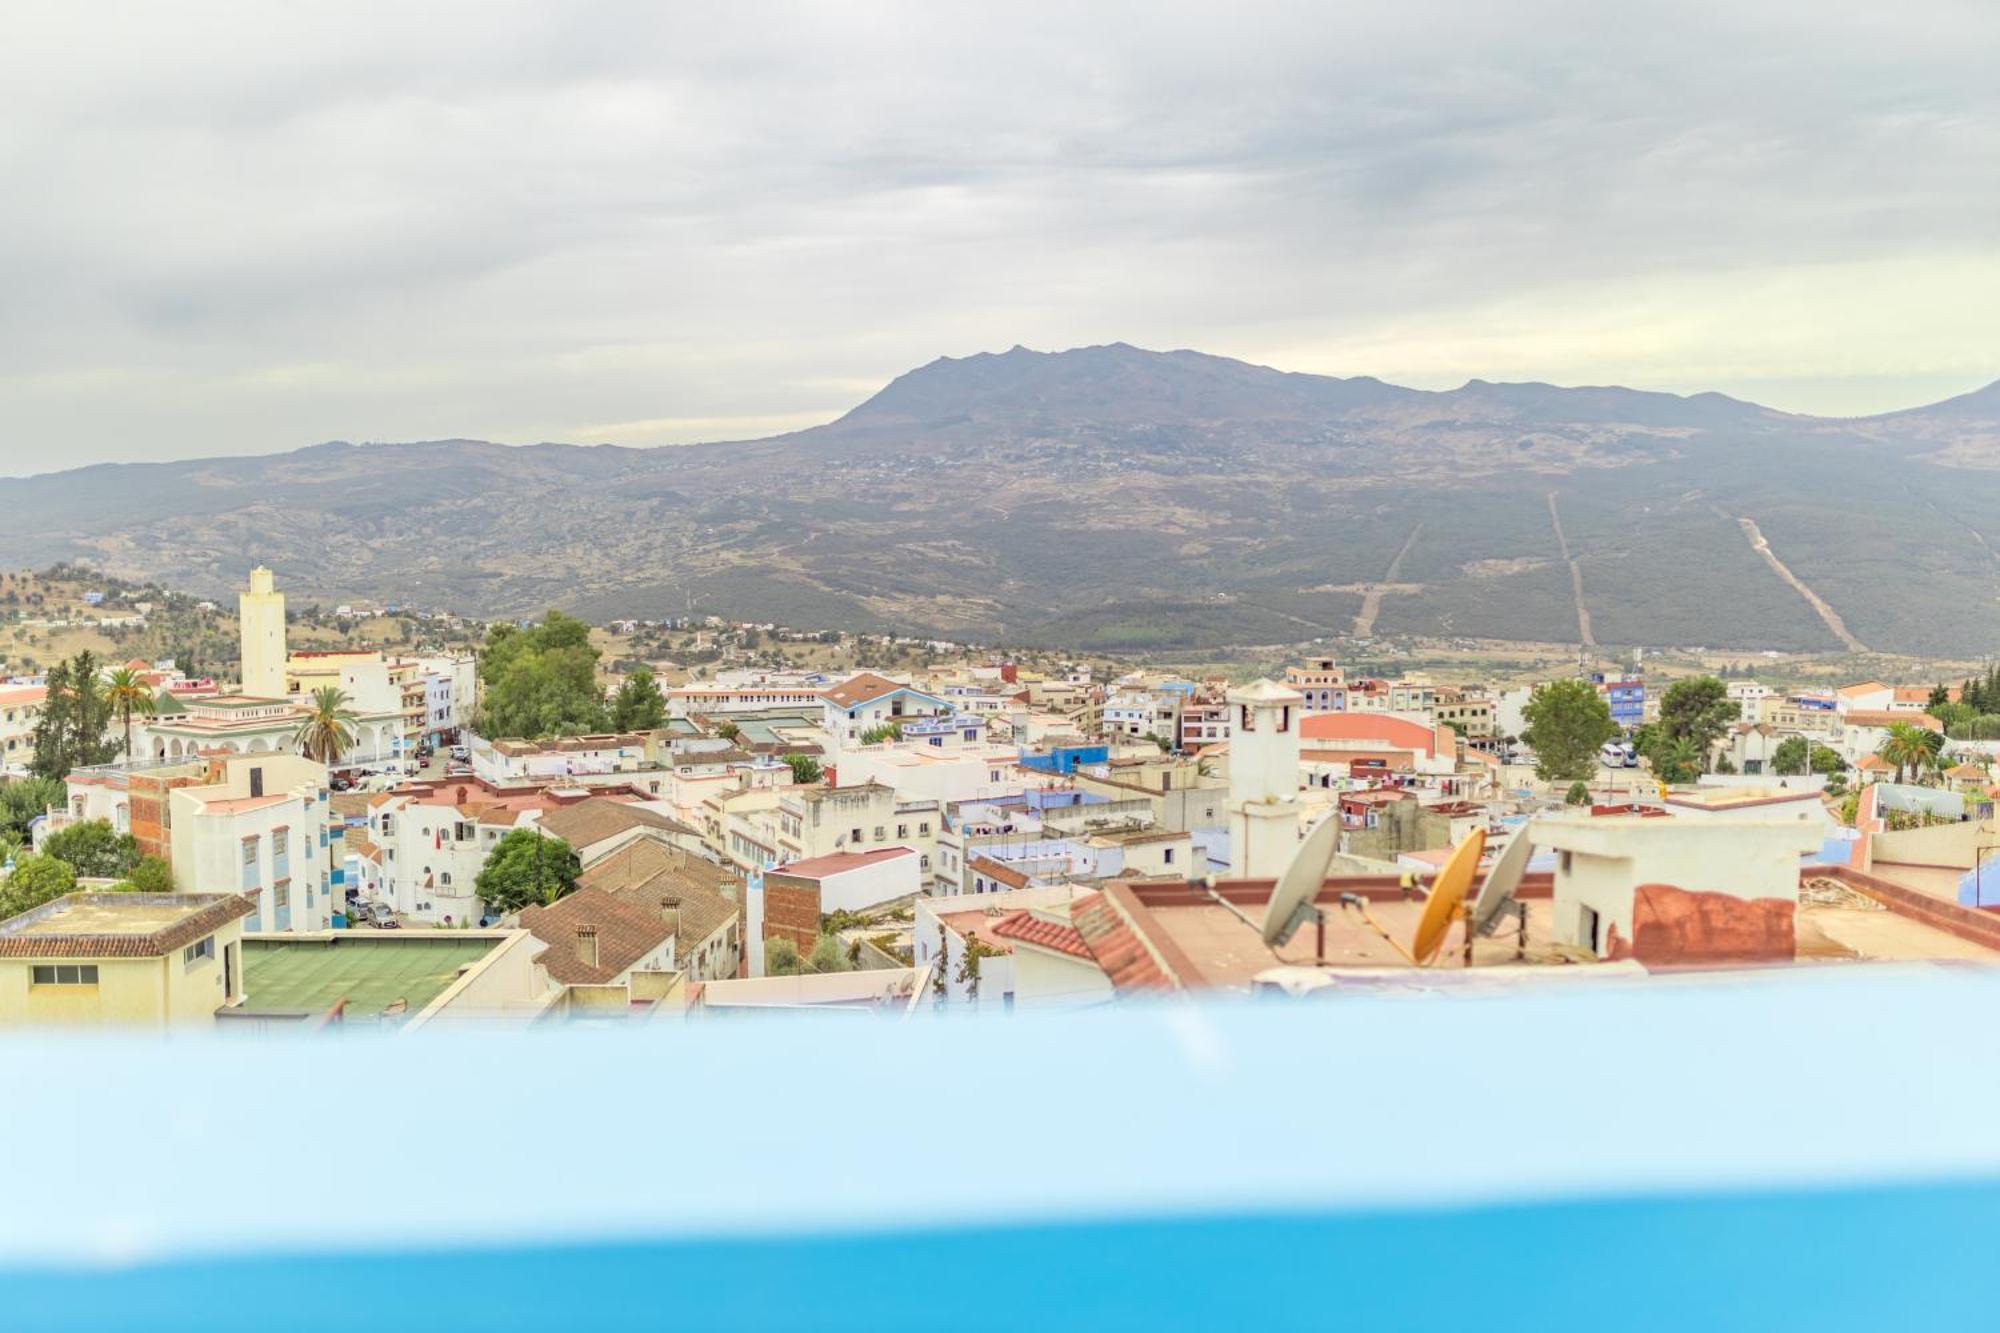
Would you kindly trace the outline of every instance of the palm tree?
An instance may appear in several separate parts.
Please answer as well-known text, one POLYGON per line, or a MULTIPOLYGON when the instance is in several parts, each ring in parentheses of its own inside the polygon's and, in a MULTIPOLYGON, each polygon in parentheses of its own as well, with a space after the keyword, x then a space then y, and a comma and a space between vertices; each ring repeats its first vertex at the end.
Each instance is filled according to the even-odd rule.
POLYGON ((1877 753, 1881 759, 1896 766, 1896 782, 1902 785, 1907 774, 1919 774, 1936 763, 1936 756, 1926 739, 1924 729, 1909 723, 1893 723, 1889 728, 1885 739, 1877 753))
POLYGON ((350 701, 345 692, 334 686, 321 686, 314 691, 308 713, 295 732, 294 741, 306 756, 331 767, 337 764, 354 740, 357 717, 348 706, 350 701))
POLYGON ((151 689, 130 666, 121 666, 108 674, 103 697, 111 710, 122 720, 125 738, 124 753, 129 763, 133 754, 133 717, 135 713, 150 716, 156 711, 156 701, 151 689))

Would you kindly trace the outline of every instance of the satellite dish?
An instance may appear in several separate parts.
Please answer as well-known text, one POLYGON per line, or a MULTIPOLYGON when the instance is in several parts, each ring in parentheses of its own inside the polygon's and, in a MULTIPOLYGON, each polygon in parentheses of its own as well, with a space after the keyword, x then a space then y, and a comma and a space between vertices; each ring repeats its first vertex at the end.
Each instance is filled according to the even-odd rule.
POLYGON ((1490 934, 1498 925, 1509 901, 1513 899, 1533 850, 1528 825, 1524 824, 1510 836, 1484 881, 1471 909, 1470 920, 1473 930, 1480 935, 1490 934))
POLYGON ((1301 843, 1274 886, 1262 925, 1262 937, 1267 945, 1280 946, 1317 910, 1312 905, 1337 849, 1341 824, 1337 810, 1328 814, 1301 843))
POLYGON ((1476 829, 1458 846, 1434 880, 1412 944, 1411 957, 1421 966, 1435 959, 1471 884, 1484 850, 1485 828, 1476 829))

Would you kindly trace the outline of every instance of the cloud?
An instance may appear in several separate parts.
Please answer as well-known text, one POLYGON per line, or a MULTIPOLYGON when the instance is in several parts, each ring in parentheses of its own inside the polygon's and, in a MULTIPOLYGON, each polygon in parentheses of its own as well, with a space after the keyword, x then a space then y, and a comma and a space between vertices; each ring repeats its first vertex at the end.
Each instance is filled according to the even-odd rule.
POLYGON ((107 459, 277 450, 324 438, 574 438, 591 430, 658 444, 838 416, 870 386, 941 354, 1115 340, 1198 348, 1305 369, 1446 383, 1474 376, 1774 391, 1778 407, 1845 411, 1894 407, 2000 376, 2000 94, 1986 67, 2000 24, 1991 6, 1681 5, 1648 16, 1602 4, 820 6, 746 3, 704 12, 645 3, 255 5, 192 0, 179 6, 16 6, 0 62, 10 112, 0 123, 0 472, 107 459))

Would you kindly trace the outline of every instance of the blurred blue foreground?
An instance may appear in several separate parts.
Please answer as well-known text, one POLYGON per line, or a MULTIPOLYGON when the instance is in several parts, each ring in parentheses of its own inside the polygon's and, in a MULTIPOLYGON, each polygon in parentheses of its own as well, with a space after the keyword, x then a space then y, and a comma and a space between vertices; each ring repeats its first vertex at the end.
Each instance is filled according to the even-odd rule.
POLYGON ((2000 1288, 1985 1241, 2000 1218, 2000 1149, 1988 1123, 2000 1086, 1992 1024, 2000 983, 1979 971, 1851 969, 1557 987, 1508 994, 1131 1008, 987 1021, 789 1017, 656 1028, 305 1040, 18 1038, 6 1043, 9 1207, 0 1210, 0 1323, 9 1328, 1167 1327, 1860 1328, 1988 1325, 2000 1288))

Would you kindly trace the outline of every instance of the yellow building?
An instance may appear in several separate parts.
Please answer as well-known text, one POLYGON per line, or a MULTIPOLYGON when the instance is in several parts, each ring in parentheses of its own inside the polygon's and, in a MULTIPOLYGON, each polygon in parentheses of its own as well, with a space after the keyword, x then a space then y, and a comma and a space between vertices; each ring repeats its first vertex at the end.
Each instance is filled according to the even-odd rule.
POLYGON ((286 639, 284 594, 275 589, 273 573, 260 565, 251 572, 249 590, 239 594, 239 620, 242 694, 256 698, 283 698, 286 693, 286 639))
POLYGON ((105 1024, 150 1027, 212 1023, 217 1010, 242 1001, 242 920, 257 908, 254 900, 233 894, 145 894, 125 892, 77 892, 0 922, 0 1025, 105 1024))

